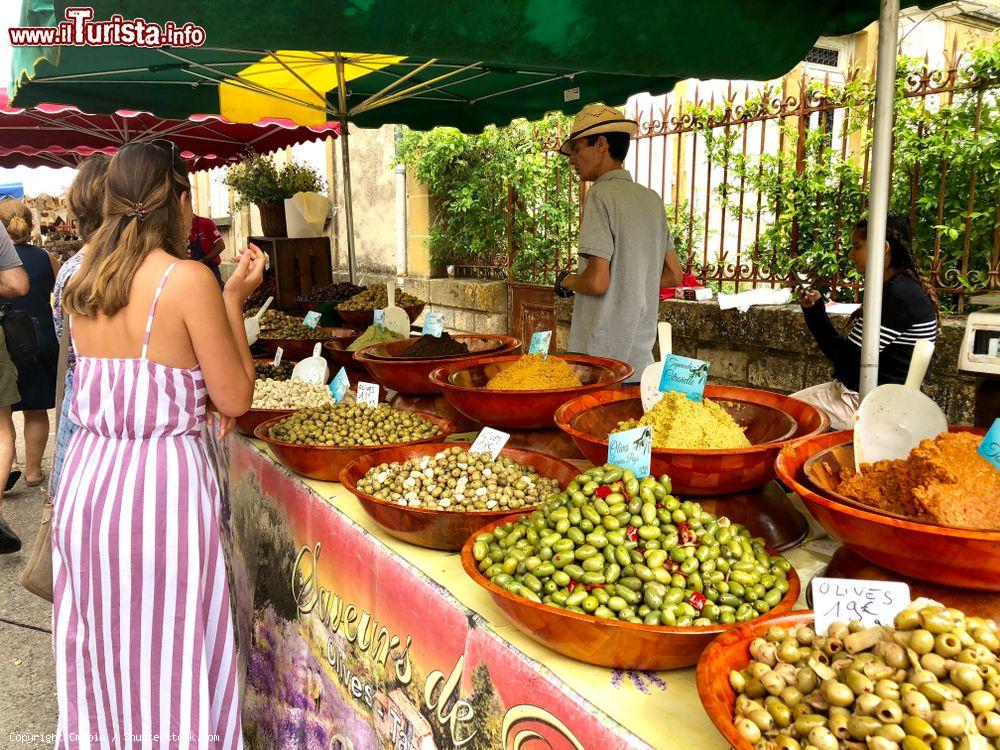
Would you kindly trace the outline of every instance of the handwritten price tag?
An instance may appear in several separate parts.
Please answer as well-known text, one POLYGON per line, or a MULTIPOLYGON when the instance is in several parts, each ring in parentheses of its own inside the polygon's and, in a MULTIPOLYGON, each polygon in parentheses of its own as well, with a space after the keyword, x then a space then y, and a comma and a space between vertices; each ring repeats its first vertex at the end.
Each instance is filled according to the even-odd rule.
POLYGON ((283 354, 283 350, 281 347, 277 347, 275 355, 272 363, 276 368, 282 360, 283 354))
POLYGON ((911 600, 909 586, 902 582, 815 577, 811 581, 813 607, 815 611, 815 628, 817 633, 824 634, 832 623, 858 620, 867 626, 890 625, 896 614, 906 608, 911 600))
POLYGON ((375 309, 373 316, 373 324, 384 328, 385 324, 385 309, 375 309))
POLYGON ((547 358, 550 348, 552 333, 551 331, 541 331, 533 333, 529 348, 529 354, 541 355, 543 359, 547 358))
POLYGON ((701 360, 670 354, 665 359, 659 387, 660 392, 678 391, 686 395, 690 400, 698 402, 702 400, 704 389, 708 379, 709 363, 701 360))
POLYGON ((303 320, 303 324, 308 327, 313 328, 317 327, 322 317, 320 312, 310 311, 305 316, 303 320))
POLYGON ((990 429, 984 437, 978 449, 979 454, 992 463, 994 467, 1000 470, 1000 418, 997 418, 990 429))
POLYGON ((345 368, 342 367, 330 383, 329 388, 334 399, 335 403, 340 403, 349 389, 349 379, 345 368))
POLYGON ((608 463, 633 471, 638 479, 650 475, 652 443, 652 430, 648 425, 627 430, 609 434, 608 463))
POLYGON ((437 337, 441 336, 444 328, 443 319, 443 314, 436 312, 427 312, 424 316, 424 321, 422 329, 422 334, 437 337))
POLYGON ((379 385, 374 383, 364 382, 359 382, 357 386, 357 402, 366 404, 373 408, 378 408, 379 385))
POLYGON ((490 453, 493 460, 497 458, 511 436, 507 433, 503 432, 488 427, 484 427, 475 440, 469 450, 470 453, 490 453))

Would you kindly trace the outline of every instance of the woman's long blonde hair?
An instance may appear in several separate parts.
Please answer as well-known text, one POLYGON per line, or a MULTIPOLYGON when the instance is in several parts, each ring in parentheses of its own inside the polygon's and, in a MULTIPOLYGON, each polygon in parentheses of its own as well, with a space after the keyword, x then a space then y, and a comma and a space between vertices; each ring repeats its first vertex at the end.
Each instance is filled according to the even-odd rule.
POLYGON ((31 209, 21 200, 9 198, 0 201, 0 220, 14 244, 23 244, 30 242, 33 224, 31 209))
POLYGON ((67 203, 72 216, 76 221, 79 236, 86 244, 100 226, 102 222, 106 175, 111 159, 108 155, 101 153, 89 156, 80 163, 75 177, 67 193, 67 203))
POLYGON ((152 249, 160 248, 179 258, 187 258, 187 238, 191 227, 186 226, 181 196, 190 189, 186 167, 171 144, 135 142, 122 147, 111 160, 106 176, 102 224, 88 241, 88 250, 80 268, 67 286, 63 299, 64 308, 70 314, 91 318, 101 312, 111 317, 127 305, 135 272, 152 249))

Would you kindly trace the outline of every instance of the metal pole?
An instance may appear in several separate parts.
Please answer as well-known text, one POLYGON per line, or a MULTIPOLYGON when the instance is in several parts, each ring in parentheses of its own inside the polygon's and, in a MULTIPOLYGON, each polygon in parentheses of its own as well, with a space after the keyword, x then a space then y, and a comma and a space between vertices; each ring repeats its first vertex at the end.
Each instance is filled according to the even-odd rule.
POLYGON ((881 0, 878 34, 874 136, 872 149, 869 212, 867 230, 867 257, 864 286, 863 327, 860 380, 860 393, 862 398, 877 386, 884 269, 884 247, 890 183, 890 170, 899 12, 899 0, 881 0))
POLYGON ((407 211, 406 178, 405 166, 398 160, 399 144, 402 138, 402 132, 401 127, 397 126, 394 132, 394 143, 397 162, 395 169, 396 219, 396 270, 397 278, 401 281, 407 272, 407 211))
POLYGON ((342 157, 344 201, 349 271, 349 279, 352 284, 356 283, 357 269, 355 249, 351 184, 346 91, 346 78, 344 70, 344 62, 341 54, 336 54, 336 66, 338 82, 338 102, 340 130, 339 137, 342 157))

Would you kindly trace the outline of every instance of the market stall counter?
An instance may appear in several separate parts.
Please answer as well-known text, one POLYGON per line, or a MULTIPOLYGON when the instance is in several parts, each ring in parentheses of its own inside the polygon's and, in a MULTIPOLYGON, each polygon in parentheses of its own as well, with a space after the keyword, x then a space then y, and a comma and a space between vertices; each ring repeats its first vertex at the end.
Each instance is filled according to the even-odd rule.
MULTIPOLYGON (((236 435, 213 444, 225 488, 221 522, 230 566, 244 700, 243 723, 248 748, 422 748, 723 748, 728 745, 703 712, 695 687, 694 669, 660 672, 626 672, 587 665, 552 652, 513 628, 485 590, 466 576, 458 554, 419 548, 389 536, 372 521, 354 496, 339 484, 308 480, 290 473, 259 443, 236 435)), ((806 542, 786 554, 805 582, 824 567, 835 545, 814 530, 806 542)))

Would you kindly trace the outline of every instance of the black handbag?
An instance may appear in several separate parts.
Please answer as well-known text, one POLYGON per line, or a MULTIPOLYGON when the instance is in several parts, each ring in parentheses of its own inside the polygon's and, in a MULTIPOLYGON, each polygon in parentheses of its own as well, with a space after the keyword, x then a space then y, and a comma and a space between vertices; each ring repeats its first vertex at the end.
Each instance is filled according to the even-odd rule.
POLYGON ((39 341, 37 324, 31 315, 23 311, 13 309, 9 304, 2 304, 0 308, 0 324, 5 338, 6 348, 13 363, 17 366, 29 364, 37 359, 39 352, 39 341))

